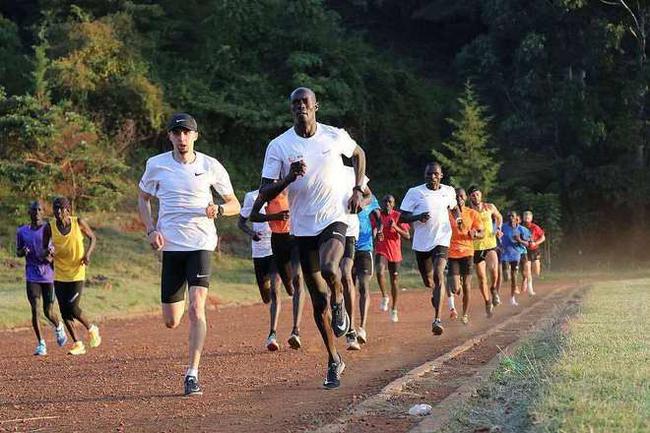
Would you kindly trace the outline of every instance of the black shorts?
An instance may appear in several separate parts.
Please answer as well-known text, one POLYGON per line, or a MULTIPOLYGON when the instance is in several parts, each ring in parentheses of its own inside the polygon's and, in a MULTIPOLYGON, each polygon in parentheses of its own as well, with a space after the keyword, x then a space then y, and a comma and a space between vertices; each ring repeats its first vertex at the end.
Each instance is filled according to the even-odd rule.
POLYGON ((162 258, 161 293, 161 303, 173 303, 185 300, 185 291, 186 285, 190 287, 197 286, 209 288, 211 261, 211 251, 205 250, 197 250, 193 251, 164 251, 162 258))
POLYGON ((376 254, 376 261, 381 268, 385 266, 387 267, 388 271, 391 275, 398 275, 401 263, 401 261, 393 262, 395 261, 388 261, 387 257, 381 254, 376 254))
POLYGON ((371 251, 356 251, 354 259, 353 274, 356 278, 361 278, 364 276, 372 276, 374 270, 374 266, 373 259, 371 251))
MULTIPOLYGON (((486 260, 488 253, 492 251, 497 251, 494 247, 490 249, 482 250, 478 250, 474 251, 473 261, 475 265, 476 264, 480 263, 486 260)), ((498 251, 497 253, 498 256, 498 251)))
POLYGON ((54 287, 53 283, 39 282, 34 282, 26 281, 26 290, 27 296, 30 302, 37 298, 43 298, 43 304, 50 304, 54 302, 54 287))
POLYGON ((319 234, 315 236, 295 236, 299 248, 300 258, 303 274, 311 274, 320 272, 320 261, 319 250, 321 245, 331 239, 337 239, 345 247, 346 238, 345 234, 347 230, 347 224, 340 222, 334 222, 328 226, 319 234))
POLYGON ((343 258, 347 258, 353 260, 354 260, 355 255, 356 243, 356 238, 351 236, 347 236, 345 240, 345 248, 343 258))
POLYGON ((274 256, 269 256, 258 258, 253 258, 256 281, 259 287, 263 286, 265 281, 269 281, 272 279, 273 275, 277 273, 277 268, 274 256))
POLYGON ((271 238, 271 244, 273 255, 275 258, 276 265, 279 267, 284 266, 290 262, 294 262, 297 266, 299 263, 299 254, 298 245, 294 236, 288 233, 272 233, 271 238))
POLYGON ((68 282, 58 281, 54 280, 54 286, 57 300, 59 304, 59 308, 63 308, 65 305, 70 304, 76 301, 78 302, 82 294, 84 286, 84 280, 68 282))
POLYGON ((539 249, 532 250, 528 249, 526 254, 529 261, 535 261, 540 260, 541 255, 539 249))
POLYGON ((471 275, 472 261, 472 256, 466 256, 468 257, 456 258, 448 258, 448 274, 456 276, 456 275, 465 276, 471 275))
POLYGON ((417 264, 421 275, 426 275, 433 271, 435 261, 442 259, 447 259, 448 251, 448 247, 438 245, 431 250, 425 252, 415 251, 417 264))

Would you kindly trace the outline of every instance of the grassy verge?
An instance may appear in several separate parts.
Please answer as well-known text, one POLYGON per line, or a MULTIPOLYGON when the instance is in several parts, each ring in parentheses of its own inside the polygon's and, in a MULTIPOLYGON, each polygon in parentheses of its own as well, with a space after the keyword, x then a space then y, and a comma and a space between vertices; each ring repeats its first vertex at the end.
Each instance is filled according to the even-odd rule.
POLYGON ((527 339, 512 356, 505 356, 489 381, 479 389, 477 395, 465 403, 442 432, 575 432, 640 433, 650 431, 650 334, 650 321, 646 320, 650 309, 650 279, 597 283, 587 295, 578 313, 563 326, 545 330, 527 339))

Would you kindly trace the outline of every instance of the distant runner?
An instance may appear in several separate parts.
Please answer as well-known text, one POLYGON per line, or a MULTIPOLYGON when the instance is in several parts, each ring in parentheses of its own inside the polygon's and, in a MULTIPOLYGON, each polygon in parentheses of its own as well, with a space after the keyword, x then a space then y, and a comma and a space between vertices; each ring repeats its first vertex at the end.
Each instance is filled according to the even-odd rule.
POLYGON ((315 320, 328 353, 328 367, 324 387, 335 388, 340 385, 340 377, 345 368, 345 364, 335 345, 335 338, 345 335, 350 327, 350 320, 345 308, 339 266, 344 253, 348 213, 355 213, 360 210, 365 172, 365 153, 344 130, 316 122, 318 103, 312 90, 302 87, 293 91, 290 96, 291 109, 294 119, 294 125, 269 143, 265 155, 260 192, 264 200, 270 200, 288 186, 290 210, 292 219, 292 232, 296 237, 300 250, 300 257, 304 278, 311 295, 315 320), (352 159, 355 170, 355 181, 348 209, 343 208, 340 191, 344 187, 339 176, 343 169, 342 155, 352 159))
POLYGON ((188 113, 176 113, 167 121, 167 134, 174 150, 151 157, 147 161, 145 171, 139 183, 139 196, 138 203, 140 218, 145 226, 148 240, 153 249, 162 252, 161 298, 163 320, 168 328, 173 329, 179 326, 185 310, 185 300, 186 286, 189 297, 188 313, 190 322, 189 343, 189 362, 184 381, 184 392, 186 396, 203 394, 198 379, 198 370, 207 330, 205 307, 210 282, 212 254, 218 244, 214 218, 235 215, 240 212, 240 204, 236 197, 227 171, 216 159, 194 150, 194 144, 199 135, 196 120, 188 113), (158 219, 155 225, 150 202, 157 197, 159 205, 158 219), (213 203, 212 189, 224 200, 223 205, 213 203))
POLYGON ((523 224, 531 233, 531 241, 527 249, 528 259, 528 263, 527 261, 529 278, 527 288, 529 294, 534 295, 532 277, 533 273, 538 278, 541 274, 541 270, 540 251, 539 246, 546 241, 544 230, 538 225, 533 222, 533 215, 532 211, 525 211, 523 214, 523 224))
POLYGON ((276 332, 281 305, 281 300, 278 292, 280 280, 275 259, 272 252, 271 243, 271 230, 267 222, 253 222, 252 230, 247 224, 248 218, 250 217, 254 202, 258 196, 259 190, 246 193, 238 222, 238 227, 251 238, 251 248, 256 280, 262 300, 265 304, 269 304, 270 319, 269 332, 266 342, 266 346, 269 351, 275 351, 279 349, 276 332))
POLYGON ((69 334, 74 343, 68 353, 72 355, 82 355, 87 352, 84 343, 78 339, 75 329, 74 320, 78 320, 89 332, 89 348, 97 348, 102 342, 98 327, 90 322, 81 309, 80 304, 84 285, 86 268, 90 262, 90 258, 96 246, 96 236, 85 220, 71 215, 71 205, 68 199, 63 197, 58 197, 53 202, 54 224, 48 223, 44 228, 42 249, 44 259, 51 255, 49 248, 51 243, 54 249, 54 287, 61 314, 69 334), (90 240, 88 250, 84 246, 84 236, 90 240))
POLYGON ((379 209, 379 203, 373 194, 370 199, 370 203, 361 210, 358 215, 359 223, 359 235, 356 244, 353 272, 355 283, 359 293, 360 326, 357 330, 357 339, 360 344, 365 344, 367 341, 367 327, 368 311, 370 304, 370 282, 374 271, 373 260, 373 240, 378 232, 383 230, 379 209), (373 226, 378 227, 373 230, 373 226))
POLYGON ((522 271, 527 261, 526 248, 529 244, 530 238, 530 231, 523 226, 519 224, 518 214, 515 210, 508 212, 508 222, 503 225, 502 250, 501 262, 508 265, 510 275, 511 295, 510 304, 513 306, 518 306, 515 295, 519 293, 517 285, 517 272, 521 266, 522 271))
POLYGON ((441 335, 444 331, 440 317, 440 310, 445 283, 444 270, 447 263, 447 256, 452 232, 448 212, 451 211, 456 224, 460 228, 463 221, 457 204, 455 191, 452 187, 441 184, 443 174, 441 165, 435 161, 426 165, 424 173, 425 183, 409 189, 400 206, 401 213, 400 222, 412 223, 414 228, 413 243, 412 247, 415 252, 419 270, 425 286, 433 291, 431 300, 434 310, 434 319, 432 325, 432 332, 436 335, 441 335))
MULTIPOLYGON (((469 306, 471 290, 471 270, 474 252, 473 241, 483 237, 483 227, 480 214, 474 210, 466 206, 467 196, 464 188, 456 188, 456 196, 458 207, 461 211, 462 225, 458 226, 455 222, 455 217, 449 212, 450 223, 452 230, 452 234, 449 251, 448 272, 451 277, 452 284, 450 288, 451 295, 449 299, 453 301, 455 293, 459 293, 462 286, 462 314, 461 321, 466 325, 469 321, 469 306)), ((487 316, 492 317, 492 305, 489 292, 485 289, 481 291, 485 302, 487 316)), ((452 302, 450 308, 455 308, 452 302)))
POLYGON ((381 204, 380 220, 381 224, 374 227, 377 229, 377 239, 375 249, 377 268, 377 280, 382 296, 380 307, 382 311, 389 311, 389 299, 386 288, 385 275, 388 270, 390 280, 392 303, 390 311, 391 322, 399 322, 397 306, 399 291, 399 271, 402 260, 401 243, 401 238, 410 239, 410 228, 408 224, 399 222, 401 213, 395 210, 395 198, 390 194, 383 197, 381 204))
POLYGON ((38 343, 34 355, 41 356, 47 355, 46 343, 41 333, 39 321, 39 312, 42 297, 42 307, 44 315, 54 328, 57 343, 61 348, 68 341, 63 324, 53 310, 54 298, 54 272, 52 262, 51 248, 44 250, 43 243, 45 224, 43 220, 43 210, 39 201, 34 201, 29 204, 28 212, 31 222, 18 228, 16 235, 16 253, 18 257, 25 257, 25 268, 26 290, 31 309, 32 324, 38 343))

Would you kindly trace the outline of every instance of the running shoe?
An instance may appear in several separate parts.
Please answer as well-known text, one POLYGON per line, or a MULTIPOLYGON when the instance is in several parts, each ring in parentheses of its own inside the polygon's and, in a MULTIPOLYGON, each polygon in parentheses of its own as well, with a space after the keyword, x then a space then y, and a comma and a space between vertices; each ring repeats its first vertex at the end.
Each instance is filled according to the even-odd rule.
POLYGON ((389 307, 389 297, 382 297, 382 299, 380 303, 380 311, 388 311, 389 307))
POLYGON ((86 354, 86 349, 82 341, 78 341, 74 342, 72 347, 68 352, 68 354, 73 355, 81 355, 86 354))
POLYGON ((92 325, 89 330, 90 339, 89 340, 89 346, 90 348, 94 348, 98 347, 101 343, 102 341, 101 337, 99 333, 99 329, 96 325, 92 325))
POLYGON ((432 324, 432 331, 434 335, 440 335, 443 333, 444 329, 441 323, 440 319, 434 319, 433 323, 432 324))
POLYGON ((494 307, 492 303, 489 301, 488 300, 485 304, 486 314, 488 318, 491 318, 493 315, 493 311, 494 307))
POLYGON ((464 314, 461 319, 461 322, 466 325, 468 324, 469 320, 468 315, 466 314, 464 314))
POLYGON ((367 334, 364 328, 359 328, 357 331, 357 339, 360 344, 365 344, 367 341, 367 334))
POLYGON ((44 340, 41 340, 37 346, 34 353, 35 356, 46 356, 47 354, 47 349, 46 344, 44 340))
POLYGON ((277 343, 276 332, 274 331, 269 334, 269 335, 266 341, 266 346, 269 351, 277 351, 279 348, 279 344, 277 343))
POLYGON ((301 342, 299 334, 299 332, 294 330, 288 340, 288 344, 289 344, 291 348, 296 350, 301 348, 301 342))
POLYGON ((354 330, 350 330, 346 335, 346 338, 347 350, 360 350, 361 348, 359 343, 357 340, 357 334, 354 330))
POLYGON ((451 308, 453 309, 450 309, 450 319, 453 320, 457 319, 458 318, 458 314, 455 308, 451 308))
POLYGON ((492 305, 495 306, 499 305, 501 303, 500 298, 498 293, 495 289, 491 289, 492 299, 492 305))
POLYGON ((347 312, 346 312, 343 300, 342 302, 333 304, 331 310, 332 308, 332 317, 331 324, 334 333, 336 337, 340 337, 344 335, 349 331, 350 327, 350 320, 347 312))
POLYGON ((392 309, 390 314, 390 318, 391 322, 396 323, 399 321, 398 314, 397 310, 396 309, 392 309))
POLYGON ((345 369, 345 364, 342 358, 339 353, 339 361, 335 362, 329 363, 326 378, 323 384, 325 388, 330 389, 336 388, 340 386, 340 379, 341 375, 345 369))
POLYGON ((203 394, 202 390, 198 382, 198 379, 194 376, 186 376, 184 382, 184 396, 198 396, 203 394))
POLYGON ((63 347, 67 342, 68 339, 66 334, 65 329, 62 323, 59 323, 59 324, 55 329, 56 340, 59 347, 63 347))
POLYGON ((517 306, 519 305, 514 296, 512 296, 510 300, 510 305, 513 306, 517 306))

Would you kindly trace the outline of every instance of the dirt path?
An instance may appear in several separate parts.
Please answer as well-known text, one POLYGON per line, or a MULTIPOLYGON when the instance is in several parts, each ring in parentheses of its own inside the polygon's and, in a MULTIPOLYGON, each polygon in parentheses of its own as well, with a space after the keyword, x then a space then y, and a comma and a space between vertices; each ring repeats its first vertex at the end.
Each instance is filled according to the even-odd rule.
MULTIPOLYGON (((174 331, 167 330, 157 317, 104 322, 101 326, 104 341, 101 347, 82 357, 70 357, 55 346, 51 333, 46 334, 50 356, 37 358, 30 354, 35 342, 31 331, 0 332, 0 431, 45 431, 88 432, 123 431, 176 432, 180 431, 267 432, 305 431, 332 422, 347 408, 382 389, 385 385, 414 367, 435 358, 544 298, 557 285, 539 284, 537 297, 520 296, 521 307, 499 306, 493 319, 485 319, 478 292, 474 291, 472 320, 469 326, 445 320, 445 333, 440 337, 431 336, 430 327, 432 312, 428 294, 421 291, 402 292, 399 324, 390 323, 388 314, 377 311, 378 297, 373 297, 368 332, 370 342, 359 352, 342 352, 348 366, 339 389, 327 392, 321 386, 326 366, 326 357, 316 333, 309 307, 303 325, 303 349, 293 352, 285 343, 279 352, 269 354, 264 347, 268 313, 264 305, 229 308, 208 312, 209 330, 200 372, 200 379, 205 392, 201 398, 182 398, 182 376, 186 360, 187 324, 174 331)), ((381 431, 406 431, 411 425, 407 420, 380 417, 381 431)), ((280 336, 284 342, 290 330, 289 302, 285 300, 281 320, 280 336)), ((499 340, 485 346, 492 352, 505 341, 499 340)), ((359 432, 377 426, 375 422, 368 422, 359 432)), ((540 315, 530 315, 528 326, 540 315)), ((339 347, 344 349, 344 340, 340 339, 339 347)), ((568 292, 574 285, 563 285, 568 292)))

